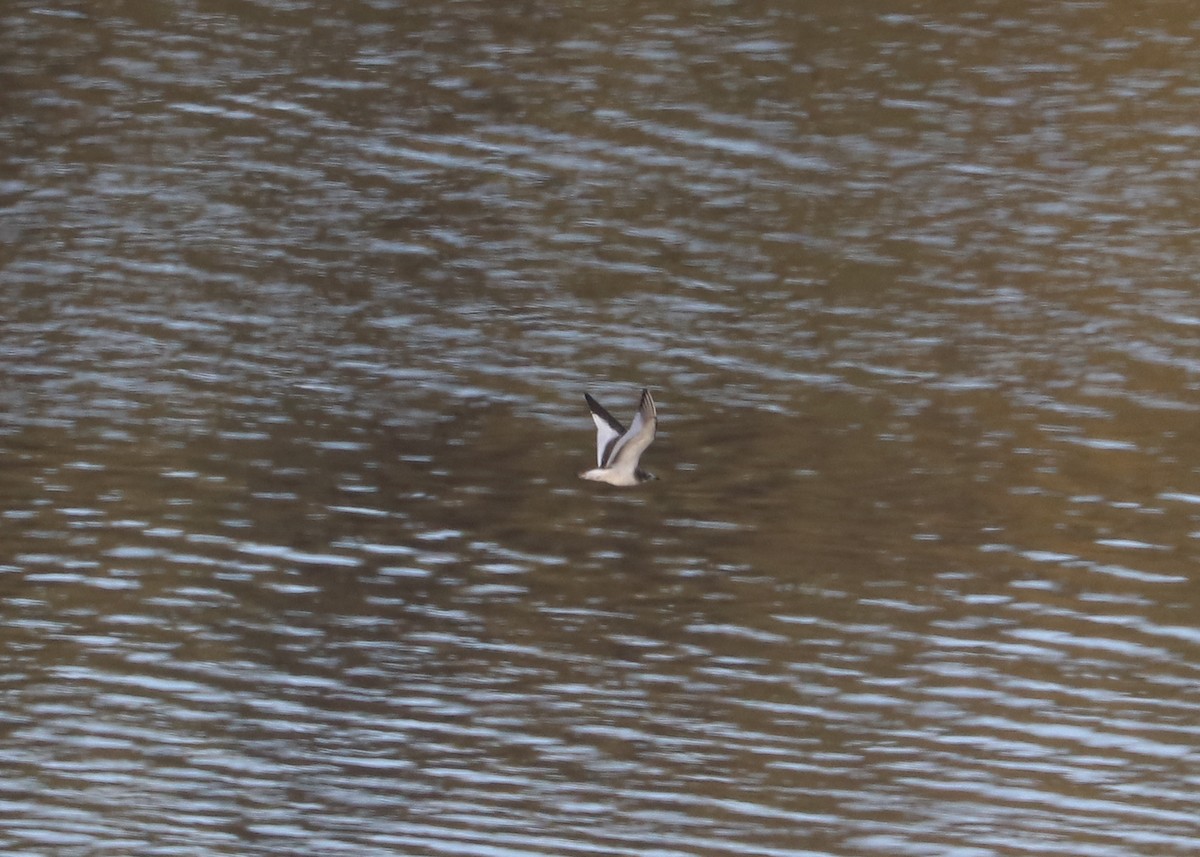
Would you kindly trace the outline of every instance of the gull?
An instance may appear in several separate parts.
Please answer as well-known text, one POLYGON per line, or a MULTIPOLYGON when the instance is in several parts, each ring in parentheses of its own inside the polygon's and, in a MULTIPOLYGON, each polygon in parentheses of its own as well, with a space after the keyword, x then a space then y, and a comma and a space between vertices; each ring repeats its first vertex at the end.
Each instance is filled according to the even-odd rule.
POLYGON ((639 405, 628 431, 603 407, 589 393, 584 394, 597 428, 597 467, 580 473, 580 478, 623 487, 636 485, 654 478, 651 474, 637 467, 641 456, 654 439, 657 421, 656 407, 648 389, 642 388, 639 405))

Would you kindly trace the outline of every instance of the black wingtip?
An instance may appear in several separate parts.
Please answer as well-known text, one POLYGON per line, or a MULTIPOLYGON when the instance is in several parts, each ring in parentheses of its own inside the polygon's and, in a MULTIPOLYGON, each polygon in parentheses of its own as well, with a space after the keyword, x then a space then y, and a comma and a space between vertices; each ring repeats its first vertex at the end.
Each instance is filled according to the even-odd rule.
POLYGON ((638 410, 643 411, 648 407, 651 414, 656 417, 657 411, 656 405, 648 388, 643 388, 639 401, 638 410))
POLYGON ((588 393, 585 392, 585 399, 592 413, 598 416, 602 419, 614 430, 620 435, 625 433, 625 428, 623 424, 615 418, 588 393))

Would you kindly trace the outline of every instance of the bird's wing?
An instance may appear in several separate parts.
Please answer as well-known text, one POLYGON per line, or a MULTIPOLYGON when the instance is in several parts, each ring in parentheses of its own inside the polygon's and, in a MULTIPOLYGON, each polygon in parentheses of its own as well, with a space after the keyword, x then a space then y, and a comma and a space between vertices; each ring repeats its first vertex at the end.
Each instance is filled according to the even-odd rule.
POLYGON ((609 467, 616 470, 628 469, 631 473, 636 469, 641 456, 654 439, 656 431, 657 417, 655 404, 648 389, 643 389, 638 409, 628 431, 618 438, 607 460, 609 467))
POLYGON ((615 448, 626 433, 621 423, 617 420, 589 394, 585 392, 585 398, 592 414, 593 419, 597 427, 597 467, 604 468, 611 457, 615 448))

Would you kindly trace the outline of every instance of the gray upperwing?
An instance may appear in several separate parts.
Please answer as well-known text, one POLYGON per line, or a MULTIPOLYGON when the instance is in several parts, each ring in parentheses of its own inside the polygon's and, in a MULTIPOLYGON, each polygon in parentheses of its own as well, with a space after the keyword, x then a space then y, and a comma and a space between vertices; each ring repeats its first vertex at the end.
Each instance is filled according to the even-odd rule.
POLYGON ((618 438, 608 458, 608 466, 614 469, 627 469, 632 472, 636 469, 642 454, 655 438, 657 420, 656 407, 648 389, 643 389, 638 409, 628 431, 618 438))

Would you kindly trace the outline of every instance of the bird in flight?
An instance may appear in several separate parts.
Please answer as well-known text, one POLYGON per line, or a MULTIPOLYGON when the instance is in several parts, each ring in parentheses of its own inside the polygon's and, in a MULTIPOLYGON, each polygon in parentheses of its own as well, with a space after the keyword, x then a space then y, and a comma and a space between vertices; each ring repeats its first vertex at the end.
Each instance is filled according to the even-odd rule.
POLYGON ((589 394, 585 392, 585 398, 597 428, 597 467, 580 473, 580 478, 623 487, 636 485, 656 477, 638 467, 641 456, 653 440, 656 432, 657 416, 655 404, 648 389, 642 389, 638 408, 628 430, 589 394))

